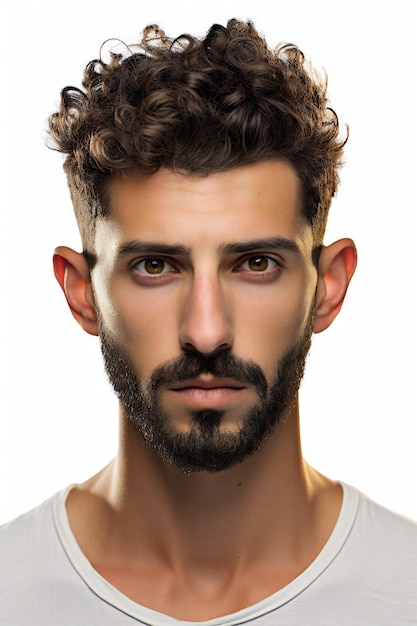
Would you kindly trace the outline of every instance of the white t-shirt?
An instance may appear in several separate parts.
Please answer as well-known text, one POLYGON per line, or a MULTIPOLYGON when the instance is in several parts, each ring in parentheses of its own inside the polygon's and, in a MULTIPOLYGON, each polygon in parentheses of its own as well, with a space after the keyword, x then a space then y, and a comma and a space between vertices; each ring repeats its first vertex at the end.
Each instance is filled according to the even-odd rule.
MULTIPOLYGON (((381 507, 350 486, 343 485, 344 493, 342 508, 334 531, 320 553, 310 566, 287 586, 265 599, 238 612, 200 623, 200 626, 233 626, 239 624, 258 626, 417 626, 417 525, 381 507)), ((33 510, 0 528, 0 626, 128 626, 133 623, 155 626, 181 626, 192 622, 183 622, 139 605, 122 594, 95 571, 78 546, 69 526, 65 505, 69 487, 33 510)))

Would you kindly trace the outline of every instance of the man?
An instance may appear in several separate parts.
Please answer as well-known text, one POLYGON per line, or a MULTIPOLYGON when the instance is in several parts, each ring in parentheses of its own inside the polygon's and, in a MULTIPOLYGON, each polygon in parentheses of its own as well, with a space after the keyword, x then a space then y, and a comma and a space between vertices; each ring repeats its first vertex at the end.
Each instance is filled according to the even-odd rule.
POLYGON ((50 118, 50 132, 56 147, 67 155, 65 167, 84 248, 83 254, 61 246, 54 254, 54 270, 73 315, 87 333, 99 335, 108 376, 120 400, 120 439, 117 458, 84 484, 69 487, 35 510, 7 525, 2 532, 2 624, 34 625, 161 624, 187 623, 281 625, 417 624, 417 526, 381 508, 351 487, 327 479, 305 463, 301 454, 297 396, 312 333, 324 331, 338 314, 356 264, 356 250, 350 238, 322 246, 329 205, 336 190, 343 146, 335 113, 327 108, 325 85, 306 67, 302 53, 291 45, 271 51, 252 25, 231 20, 226 28, 214 25, 202 41, 185 35, 172 42, 156 27, 147 28, 140 49, 87 65, 82 91, 71 87, 63 90, 60 111, 50 118))

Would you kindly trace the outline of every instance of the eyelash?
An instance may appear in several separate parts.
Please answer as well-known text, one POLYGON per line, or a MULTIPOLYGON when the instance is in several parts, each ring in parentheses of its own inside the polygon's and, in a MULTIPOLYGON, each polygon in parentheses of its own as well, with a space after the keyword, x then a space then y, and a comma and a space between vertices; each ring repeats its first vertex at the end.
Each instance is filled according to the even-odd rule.
POLYGON ((235 268, 235 271, 247 272, 253 274, 265 274, 270 272, 277 268, 281 267, 278 261, 266 255, 258 254, 260 255, 252 255, 246 259, 235 268), (248 264, 252 261, 266 261, 268 267, 263 269, 244 268, 243 266, 248 264), (272 268, 270 266, 272 262, 272 268))
POLYGON ((140 284, 144 284, 145 283, 149 285, 154 284, 160 284, 172 278, 172 275, 178 273, 176 267, 167 260, 163 258, 154 256, 156 257, 148 257, 135 261, 131 264, 130 269, 133 280, 140 284), (145 268, 145 263, 151 263, 154 262, 158 262, 163 264, 162 272, 153 274, 151 273, 146 273, 145 268))
MULTIPOLYGON (((154 256, 156 257, 148 257, 134 262, 131 266, 131 270, 136 280, 145 281, 160 281, 169 276, 178 272, 174 264, 163 258, 154 256), (163 263, 163 268, 161 272, 153 274, 145 271, 145 263, 163 263), (142 265, 142 271, 138 269, 142 265)), ((265 278, 266 276, 271 277, 281 271, 283 266, 279 261, 267 255, 261 254, 252 254, 241 261, 234 267, 233 272, 238 273, 242 273, 256 280, 265 278), (258 270, 243 267, 253 261, 267 261, 267 268, 258 270)))
POLYGON ((132 269, 145 276, 158 276, 163 275, 176 268, 172 265, 166 260, 162 258, 156 257, 148 257, 139 261, 135 262, 132 269), (136 270, 140 265, 148 263, 153 263, 155 262, 159 262, 164 264, 164 270, 167 270, 167 265, 169 268, 168 272, 164 271, 158 273, 158 272, 154 274, 147 272, 136 270))

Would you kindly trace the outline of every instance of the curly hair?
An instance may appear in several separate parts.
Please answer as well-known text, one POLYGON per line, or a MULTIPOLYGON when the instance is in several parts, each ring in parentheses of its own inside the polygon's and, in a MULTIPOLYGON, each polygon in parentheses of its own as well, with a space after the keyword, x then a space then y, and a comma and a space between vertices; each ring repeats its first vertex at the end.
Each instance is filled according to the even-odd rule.
POLYGON ((132 168, 151 174, 164 167, 190 175, 205 175, 268 159, 284 159, 294 167, 300 181, 302 213, 312 227, 316 244, 322 243, 330 203, 339 183, 338 171, 346 138, 340 136, 337 115, 327 104, 327 82, 308 66, 302 53, 295 45, 283 44, 272 50, 252 24, 231 19, 225 27, 215 24, 201 40, 187 34, 171 40, 156 24, 144 29, 140 44, 126 48, 127 54, 111 52, 109 61, 93 60, 85 67, 83 89, 68 86, 62 90, 60 110, 49 117, 49 128, 53 147, 67 155, 64 165, 79 226, 85 249, 91 246, 95 220, 109 214, 107 186, 113 173, 132 168))

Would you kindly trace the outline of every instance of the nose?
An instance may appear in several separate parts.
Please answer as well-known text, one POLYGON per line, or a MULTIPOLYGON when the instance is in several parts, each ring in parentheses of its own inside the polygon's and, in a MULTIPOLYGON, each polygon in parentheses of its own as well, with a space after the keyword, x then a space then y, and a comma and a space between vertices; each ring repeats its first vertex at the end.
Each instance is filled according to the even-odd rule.
POLYGON ((204 355, 208 355, 218 351, 230 349, 233 343, 232 325, 222 287, 217 276, 209 276, 199 277, 195 276, 183 304, 179 335, 179 339, 182 349, 189 351, 197 351, 204 355))

